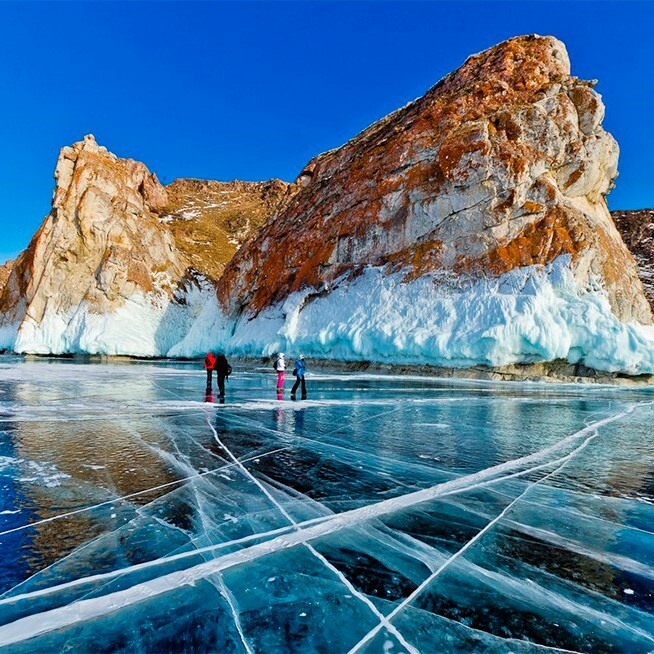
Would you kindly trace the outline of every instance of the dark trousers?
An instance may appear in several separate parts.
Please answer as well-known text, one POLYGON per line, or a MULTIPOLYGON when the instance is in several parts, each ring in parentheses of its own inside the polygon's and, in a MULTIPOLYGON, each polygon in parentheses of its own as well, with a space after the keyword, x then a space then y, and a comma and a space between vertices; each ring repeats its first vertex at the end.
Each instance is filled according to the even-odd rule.
MULTIPOLYGON (((216 370, 217 379, 219 394, 221 395, 225 395, 225 383, 226 375, 216 370)), ((207 370, 207 388, 212 388, 212 378, 213 370, 207 370)))
POLYGON ((304 377, 300 378, 301 377, 298 377, 295 382, 293 386, 291 391, 291 395, 295 395, 297 390, 301 383, 302 389, 302 397, 305 398, 307 394, 305 381, 304 377))

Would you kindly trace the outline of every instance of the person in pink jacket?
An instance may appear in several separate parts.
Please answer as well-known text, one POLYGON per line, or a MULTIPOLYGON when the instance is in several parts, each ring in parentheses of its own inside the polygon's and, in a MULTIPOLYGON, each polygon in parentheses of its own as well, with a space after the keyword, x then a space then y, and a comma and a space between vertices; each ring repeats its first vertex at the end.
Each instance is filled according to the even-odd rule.
POLYGON ((284 386, 286 364, 285 360, 285 356, 283 352, 280 352, 277 356, 274 367, 277 372, 277 390, 279 391, 283 390, 284 386))

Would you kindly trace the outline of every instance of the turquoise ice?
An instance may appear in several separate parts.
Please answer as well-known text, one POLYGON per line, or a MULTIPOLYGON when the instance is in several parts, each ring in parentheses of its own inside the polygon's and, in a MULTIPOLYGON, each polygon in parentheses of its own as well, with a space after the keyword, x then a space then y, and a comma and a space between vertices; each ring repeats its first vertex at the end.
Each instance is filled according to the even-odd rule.
POLYGON ((271 366, 236 365, 224 405, 204 394, 204 372, 197 364, 168 362, 85 363, 79 360, 28 359, 0 357, 0 541, 4 561, 0 574, 0 646, 13 653, 62 651, 133 652, 649 652, 654 650, 654 393, 647 388, 486 382, 311 370, 308 401, 278 400, 271 366))

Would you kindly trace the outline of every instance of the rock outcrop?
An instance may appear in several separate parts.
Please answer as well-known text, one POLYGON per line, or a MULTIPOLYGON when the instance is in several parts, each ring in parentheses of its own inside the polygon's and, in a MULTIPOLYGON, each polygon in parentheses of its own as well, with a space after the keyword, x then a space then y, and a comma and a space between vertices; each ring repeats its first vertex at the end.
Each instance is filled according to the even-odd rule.
POLYGON ((643 209, 640 210, 613 211, 611 215, 626 245, 634 256, 638 266, 638 274, 643 284, 647 298, 654 310, 654 209, 643 209))
POLYGON ((601 126, 605 108, 592 83, 572 78, 565 46, 553 37, 526 36, 514 38, 468 59, 462 67, 439 82, 426 95, 376 123, 343 146, 314 158, 302 171, 296 183, 301 188, 278 219, 265 225, 254 240, 236 254, 220 282, 219 297, 228 315, 255 314, 305 287, 323 295, 336 279, 359 274, 366 266, 387 266, 387 271, 404 270, 407 280, 437 270, 459 277, 498 276, 520 267, 549 264, 562 255, 569 255, 578 288, 604 287, 614 314, 622 321, 652 322, 652 314, 631 256, 611 220, 605 200, 617 173, 618 144, 601 126))
POLYGON ((12 260, 7 260, 4 264, 0 265, 0 292, 1 292, 7 281, 9 277, 11 271, 15 262, 12 260))
MULTIPOLYGON (((592 84, 572 77, 565 46, 552 37, 517 37, 472 57, 420 98, 379 121, 341 147, 314 158, 294 182, 230 183, 181 179, 164 188, 143 164, 111 155, 90 137, 60 152, 52 210, 0 288, 0 347, 22 352, 194 356, 218 347, 234 355, 263 356, 281 349, 317 358, 452 367, 495 366, 562 360, 575 367, 633 374, 654 373, 654 329, 651 310, 633 259, 610 216, 605 199, 617 174, 618 146, 601 125, 605 109, 592 84)), ((649 227, 619 217, 641 262, 649 255, 649 227)))
POLYGON ((225 182, 190 179, 178 179, 166 187, 168 201, 161 214, 160 220, 172 231, 177 248, 184 254, 194 268, 215 282, 220 277, 226 265, 246 239, 272 217, 279 214, 298 188, 275 178, 267 182, 225 182))
POLYGON ((0 268, 0 348, 43 353, 83 352, 121 354, 162 355, 181 338, 203 304, 205 295, 216 292, 212 284, 244 239, 271 216, 292 196, 293 187, 278 180, 262 183, 230 183, 178 180, 164 188, 143 163, 116 157, 89 135, 83 141, 62 149, 56 167, 52 210, 10 272, 8 267, 0 268))
POLYGON ((120 159, 96 143, 90 134, 83 141, 62 149, 55 171, 56 182, 51 211, 27 248, 16 261, 13 272, 3 293, 0 306, 5 314, 23 302, 26 306, 26 314, 36 322, 41 320, 49 302, 55 301, 63 310, 76 306, 83 300, 97 313, 109 311, 126 297, 138 290, 149 292, 155 288, 171 290, 175 281, 183 277, 187 263, 175 250, 173 240, 169 232, 160 228, 156 213, 168 203, 166 191, 142 163, 127 159, 120 159))
POLYGON ((55 172, 56 183, 50 212, 26 249, 18 258, 0 296, 0 327, 6 336, 9 330, 15 330, 16 349, 59 352, 77 346, 76 339, 83 338, 84 325, 94 316, 104 320, 129 302, 156 302, 162 308, 171 300, 187 272, 188 261, 177 251, 171 231, 161 227, 157 213, 169 203, 166 191, 142 163, 117 157, 98 145, 90 134, 82 141, 61 150, 55 172))

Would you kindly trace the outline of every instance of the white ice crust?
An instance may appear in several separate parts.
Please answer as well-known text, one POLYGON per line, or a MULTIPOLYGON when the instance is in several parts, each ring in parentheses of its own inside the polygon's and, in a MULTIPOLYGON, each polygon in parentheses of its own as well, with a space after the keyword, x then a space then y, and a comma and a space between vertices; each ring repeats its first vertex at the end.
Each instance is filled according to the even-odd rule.
POLYGON ((213 287, 205 283, 190 284, 176 301, 170 301, 167 297, 139 292, 132 295, 116 311, 109 313, 96 313, 84 303, 65 313, 59 313, 49 304, 41 321, 37 323, 28 316, 18 328, 0 330, 0 349, 7 349, 19 353, 48 354, 63 354, 72 353, 100 355, 118 355, 152 357, 164 356, 169 349, 183 338, 199 315, 203 307, 214 294, 213 287))
POLYGON ((137 295, 111 315, 94 315, 81 306, 71 316, 47 315, 39 325, 24 323, 13 343, 0 342, 1 346, 20 352, 78 353, 184 357, 200 356, 210 349, 222 349, 230 355, 265 356, 281 350, 319 358, 466 367, 481 364, 496 366, 512 363, 562 359, 599 369, 633 374, 654 373, 654 327, 620 322, 613 314, 602 288, 579 289, 569 267, 569 256, 562 256, 550 265, 519 268, 500 277, 463 281, 432 273, 407 282, 405 271, 388 274, 383 268, 369 267, 353 280, 342 279, 320 295, 308 290, 293 293, 287 300, 254 316, 245 313, 236 320, 225 316, 212 292, 196 290, 183 304, 162 305, 137 295))

